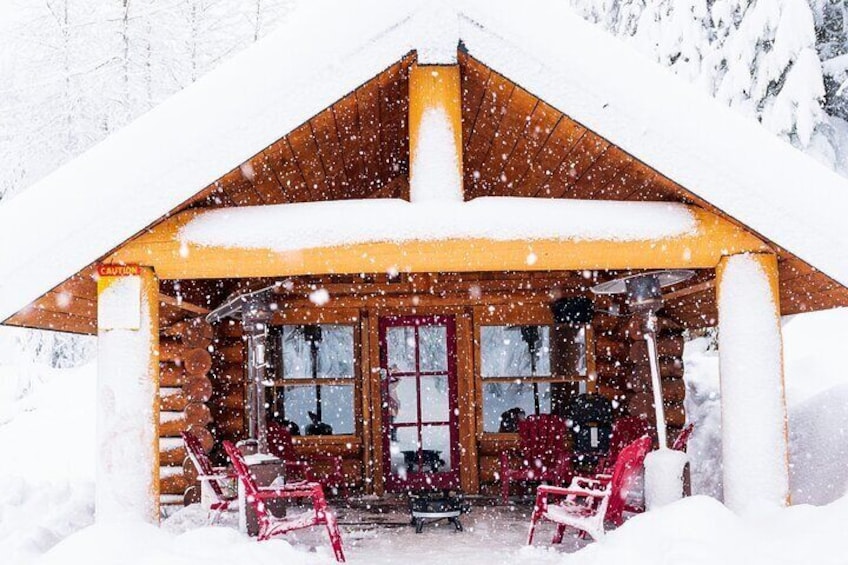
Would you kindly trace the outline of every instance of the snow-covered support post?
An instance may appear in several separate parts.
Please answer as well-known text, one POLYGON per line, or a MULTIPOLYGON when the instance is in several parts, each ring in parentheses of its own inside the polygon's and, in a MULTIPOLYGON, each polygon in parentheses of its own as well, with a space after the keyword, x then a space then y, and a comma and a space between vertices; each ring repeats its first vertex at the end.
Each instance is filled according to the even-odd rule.
POLYGON ((159 520, 159 382, 158 279, 151 268, 134 265, 101 265, 98 271, 98 375, 97 385, 95 517, 98 522, 131 519, 157 524, 159 520))
POLYGON ((455 64, 443 64, 413 65, 410 71, 409 84, 410 197, 413 202, 434 201, 463 201, 461 103, 460 67, 455 64))
POLYGON ((777 259, 774 254, 759 253, 735 255, 723 258, 717 268, 717 284, 719 327, 719 356, 721 384, 723 475, 725 504, 734 511, 742 513, 787 505, 789 501, 787 419, 784 388, 777 259))

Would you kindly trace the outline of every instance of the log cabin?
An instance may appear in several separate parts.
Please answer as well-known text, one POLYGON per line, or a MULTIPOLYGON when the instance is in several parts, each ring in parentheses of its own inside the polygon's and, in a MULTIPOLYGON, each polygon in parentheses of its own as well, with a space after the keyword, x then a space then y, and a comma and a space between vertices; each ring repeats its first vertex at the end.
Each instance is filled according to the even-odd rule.
POLYGON ((221 441, 249 438, 272 419, 297 426, 296 450, 341 456, 346 481, 355 492, 383 495, 431 484, 480 493, 497 492, 499 453, 518 445, 509 414, 563 414, 580 394, 601 395, 615 407, 615 416, 647 416, 656 408, 643 329, 619 297, 592 293, 592 287, 618 278, 667 268, 691 271, 689 280, 664 288, 656 322, 664 427, 673 435, 685 425, 683 346, 684 334, 718 326, 723 398, 725 479, 729 505, 738 508, 764 501, 789 501, 779 316, 848 305, 848 248, 841 225, 848 208, 848 182, 695 90, 564 9, 501 16, 467 1, 455 9, 406 11, 396 6, 365 22, 347 5, 330 19, 305 7, 275 32, 0 208, 0 320, 9 325, 99 336, 97 516, 131 513, 155 522, 160 506, 196 499, 197 479, 178 434, 192 430, 206 450, 220 458, 221 441), (235 299, 263 295, 262 318, 210 316, 235 299), (557 312, 588 302, 591 315, 576 322, 557 312), (776 414, 744 430, 747 414, 776 414), (262 366, 262 380, 251 382, 253 366, 262 366), (36 222, 45 227, 22 239, 36 222))

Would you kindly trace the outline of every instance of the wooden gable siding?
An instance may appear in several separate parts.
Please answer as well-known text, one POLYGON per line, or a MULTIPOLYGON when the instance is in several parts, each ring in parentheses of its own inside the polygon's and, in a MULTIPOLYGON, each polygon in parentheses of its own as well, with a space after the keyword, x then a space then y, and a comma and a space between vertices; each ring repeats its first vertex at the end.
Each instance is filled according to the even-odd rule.
MULTIPOLYGON (((691 192, 533 95, 465 53, 459 53, 463 82, 463 132, 466 199, 484 196, 530 196, 544 198, 565 198, 642 201, 672 201, 698 205, 750 231, 743 223, 729 216, 691 192)), ((782 315, 848 306, 848 289, 773 242, 768 243, 778 250, 782 315)), ((670 318, 688 327, 713 326, 717 319, 714 288, 706 287, 698 292, 681 296, 668 306, 670 318)))

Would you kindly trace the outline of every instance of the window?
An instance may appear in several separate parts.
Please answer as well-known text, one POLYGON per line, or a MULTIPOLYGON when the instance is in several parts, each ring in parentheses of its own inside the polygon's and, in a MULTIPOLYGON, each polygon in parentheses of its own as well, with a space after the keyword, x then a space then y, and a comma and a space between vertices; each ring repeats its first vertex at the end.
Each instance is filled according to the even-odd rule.
POLYGON ((586 375, 585 329, 581 327, 556 326, 556 330, 546 325, 490 325, 480 327, 480 349, 483 407, 483 432, 515 432, 520 417, 535 414, 560 413, 577 389, 576 382, 586 375))
POLYGON ((284 423, 301 435, 335 435, 355 433, 355 382, 354 326, 344 325, 315 324, 311 325, 285 325, 272 328, 272 340, 274 351, 275 377, 272 400, 272 417, 279 422, 284 423))

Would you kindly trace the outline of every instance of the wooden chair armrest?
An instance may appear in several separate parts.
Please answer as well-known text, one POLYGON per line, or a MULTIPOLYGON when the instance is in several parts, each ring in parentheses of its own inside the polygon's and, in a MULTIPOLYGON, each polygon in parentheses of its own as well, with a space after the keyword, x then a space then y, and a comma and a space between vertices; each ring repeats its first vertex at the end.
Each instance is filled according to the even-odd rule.
POLYGON ((571 481, 568 488, 585 489, 601 489, 605 488, 609 481, 602 479, 576 476, 574 476, 571 481))
POLYGON ((558 497, 574 496, 600 498, 606 497, 608 493, 604 491, 591 490, 569 487, 568 488, 549 485, 540 485, 537 489, 537 494, 546 496, 550 495, 558 497))
POLYGON ((197 480, 231 480, 236 478, 235 474, 223 473, 221 474, 217 474, 205 475, 201 474, 197 475, 197 480))

